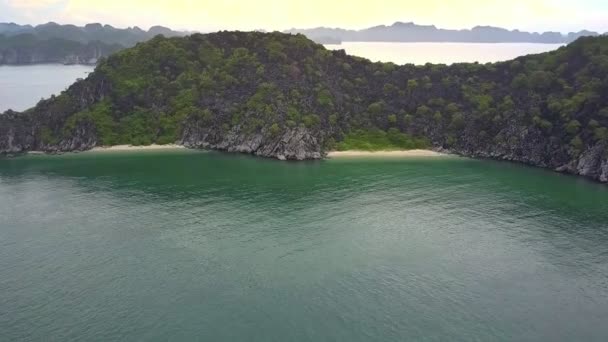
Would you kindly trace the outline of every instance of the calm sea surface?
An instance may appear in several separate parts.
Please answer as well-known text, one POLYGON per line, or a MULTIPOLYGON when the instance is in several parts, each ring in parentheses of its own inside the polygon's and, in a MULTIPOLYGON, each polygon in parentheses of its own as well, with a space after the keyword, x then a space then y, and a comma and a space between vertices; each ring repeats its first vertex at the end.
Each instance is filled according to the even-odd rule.
POLYGON ((59 156, 33 156, 0 160, 0 341, 545 341, 608 341, 608 186, 518 165, 453 157, 393 159, 337 159, 321 162, 287 163, 244 156, 192 151, 91 153, 59 156))
POLYGON ((346 42, 340 45, 325 45, 329 49, 343 49, 349 54, 367 58, 373 61, 392 62, 398 64, 404 64, 408 63, 417 64, 435 63, 448 64, 463 62, 478 62, 482 63, 504 61, 525 55, 545 52, 558 49, 562 44, 509 43, 488 44, 484 43, 396 43, 374 42, 346 42))
POLYGON ((92 66, 73 65, 67 66, 59 64, 42 64, 44 65, 22 66, 0 66, 0 113, 10 109, 21 111, 35 106, 38 101, 43 98, 47 98, 54 94, 56 95, 65 89, 79 78, 86 78, 87 74, 93 70, 92 66))

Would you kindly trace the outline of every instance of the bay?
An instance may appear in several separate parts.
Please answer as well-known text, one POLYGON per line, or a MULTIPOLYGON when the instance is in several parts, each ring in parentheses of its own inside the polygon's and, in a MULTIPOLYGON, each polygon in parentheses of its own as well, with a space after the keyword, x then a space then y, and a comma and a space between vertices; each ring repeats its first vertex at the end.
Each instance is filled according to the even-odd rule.
POLYGON ((347 54, 367 58, 374 62, 392 62, 400 65, 409 63, 419 65, 429 63, 440 64, 467 63, 477 62, 482 63, 506 61, 521 56, 546 52, 558 49, 562 44, 513 43, 408 43, 386 42, 344 42, 339 45, 325 45, 327 49, 338 50, 345 50, 347 54))
POLYGON ((48 98, 52 95, 58 95, 79 78, 86 78, 87 74, 92 71, 94 67, 81 65, 42 64, 40 65, 16 66, 0 66, 0 113, 10 109, 17 111, 23 111, 36 105, 39 100, 48 98))
POLYGON ((455 157, 435 158, 341 158, 318 162, 287 163, 245 156, 187 150, 70 154, 59 156, 32 156, 0 160, 0 340, 15 341, 203 340, 214 341, 602 341, 608 340, 608 191, 605 185, 520 165, 455 157))

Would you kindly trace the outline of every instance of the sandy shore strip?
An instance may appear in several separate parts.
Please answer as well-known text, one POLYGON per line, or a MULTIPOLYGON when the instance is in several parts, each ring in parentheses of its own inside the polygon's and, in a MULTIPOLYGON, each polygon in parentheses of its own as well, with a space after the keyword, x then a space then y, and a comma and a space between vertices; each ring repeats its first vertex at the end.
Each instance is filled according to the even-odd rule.
POLYGON ((103 147, 95 147, 88 151, 93 152, 102 152, 123 151, 129 151, 152 150, 162 150, 181 149, 185 149, 185 147, 181 145, 174 144, 160 145, 154 144, 152 145, 139 146, 127 145, 118 145, 103 147))
POLYGON ((447 156, 447 154, 442 153, 430 150, 425 150, 417 149, 415 150, 385 151, 335 151, 329 152, 327 156, 330 158, 349 157, 432 157, 447 156))

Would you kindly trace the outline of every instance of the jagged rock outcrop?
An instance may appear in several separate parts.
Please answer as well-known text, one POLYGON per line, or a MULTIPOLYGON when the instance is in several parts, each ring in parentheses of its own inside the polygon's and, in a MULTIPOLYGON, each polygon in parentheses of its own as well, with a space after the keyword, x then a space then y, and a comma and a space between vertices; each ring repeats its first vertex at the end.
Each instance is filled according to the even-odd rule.
POLYGON ((608 147, 605 142, 601 142, 584 151, 578 158, 568 161, 568 163, 560 166, 555 169, 556 171, 569 173, 579 175, 598 180, 602 182, 608 182, 608 147))
POLYGON ((216 132, 211 132, 205 129, 201 130, 196 127, 185 127, 182 144, 191 148, 200 148, 242 153, 252 154, 263 157, 276 158, 280 160, 294 160, 321 159, 324 155, 320 141, 308 129, 300 127, 287 130, 281 134, 275 136, 267 134, 263 132, 247 134, 240 131, 239 127, 234 128, 229 132, 223 134, 216 132))

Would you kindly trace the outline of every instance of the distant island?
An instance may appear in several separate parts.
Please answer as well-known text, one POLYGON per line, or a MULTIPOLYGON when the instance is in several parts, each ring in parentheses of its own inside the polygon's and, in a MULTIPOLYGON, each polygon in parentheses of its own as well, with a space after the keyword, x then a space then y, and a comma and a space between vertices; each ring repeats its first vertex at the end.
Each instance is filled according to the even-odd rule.
POLYGON ((8 111, 0 116, 0 155, 14 155, 30 151, 59 152, 88 150, 98 146, 172 144, 292 160, 321 159, 331 150, 393 150, 432 149, 461 155, 514 161, 608 182, 608 37, 584 37, 555 51, 492 64, 463 63, 450 65, 399 66, 391 63, 376 63, 338 51, 331 51, 298 33, 224 32, 168 38, 160 36, 109 56, 86 79, 76 82, 60 95, 53 97, 22 113, 8 111))
MULTIPOLYGON (((0 65, 23 65, 49 63, 95 65, 99 60, 125 48, 132 47, 137 43, 146 41, 157 35, 162 35, 166 37, 184 36, 189 33, 176 31, 160 26, 153 26, 147 32, 137 27, 122 29, 96 23, 92 23, 81 27, 73 25, 61 25, 53 22, 35 26, 10 23, 0 23, 0 65)), ((566 34, 555 32, 533 33, 487 26, 478 26, 471 29, 457 30, 441 29, 431 25, 419 25, 412 23, 397 22, 390 26, 377 26, 361 30, 348 30, 335 28, 291 29, 283 32, 293 34, 303 34, 316 43, 338 45, 344 42, 466 42, 489 43, 524 42, 531 43, 569 43, 583 36, 598 36, 599 33, 585 30, 566 34)))
POLYGON ((334 37, 324 36, 317 36, 312 39, 315 43, 326 45, 338 45, 342 44, 342 40, 338 38, 334 37))
POLYGON ((548 32, 540 33, 519 31, 489 26, 477 26, 471 29, 454 30, 437 28, 433 25, 420 25, 410 22, 397 22, 390 26, 381 25, 360 30, 349 30, 337 28, 329 28, 323 27, 308 29, 291 29, 284 32, 294 34, 301 33, 313 40, 319 42, 330 40, 334 42, 438 42, 503 43, 550 43, 555 44, 572 42, 583 36, 598 36, 599 33, 586 30, 564 34, 557 32, 548 32))
POLYGON ((136 44, 150 39, 155 36, 161 34, 168 37, 185 35, 185 33, 174 31, 161 26, 155 26, 146 31, 137 27, 124 29, 115 28, 111 26, 95 23, 80 27, 73 25, 60 25, 53 22, 37 26, 25 25, 20 25, 13 23, 0 23, 0 65, 21 65, 47 63, 76 64, 96 64, 99 59, 136 44))

